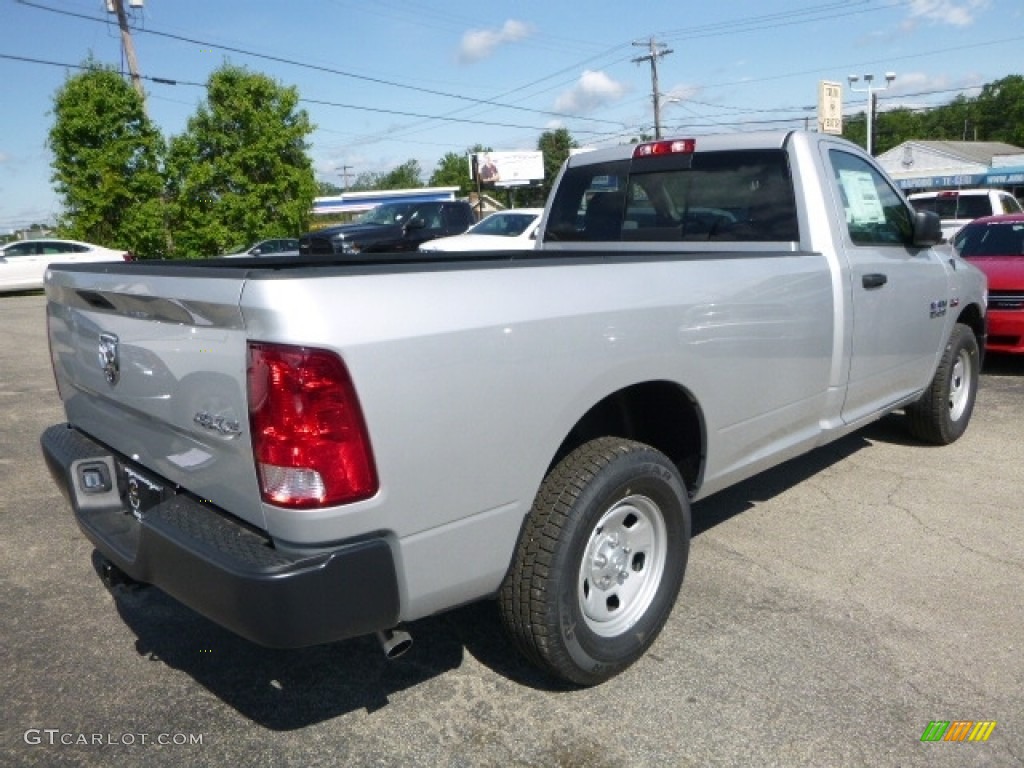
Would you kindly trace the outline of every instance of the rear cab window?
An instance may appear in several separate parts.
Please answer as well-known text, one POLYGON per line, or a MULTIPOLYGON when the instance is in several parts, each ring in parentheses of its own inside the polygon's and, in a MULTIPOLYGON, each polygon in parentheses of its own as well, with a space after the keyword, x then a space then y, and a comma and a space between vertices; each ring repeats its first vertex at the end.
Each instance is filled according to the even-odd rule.
POLYGON ((699 152, 655 156, 588 164, 567 168, 556 190, 544 238, 550 242, 660 242, 665 244, 695 242, 774 242, 799 240, 799 232, 794 191, 786 152, 782 149, 699 152))

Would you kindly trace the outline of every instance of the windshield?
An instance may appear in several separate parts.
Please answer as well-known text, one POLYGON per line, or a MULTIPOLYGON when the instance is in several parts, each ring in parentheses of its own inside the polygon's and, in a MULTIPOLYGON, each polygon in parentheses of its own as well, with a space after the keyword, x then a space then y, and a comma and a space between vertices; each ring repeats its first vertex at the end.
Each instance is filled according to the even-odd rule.
POLYGON ((1017 256, 1024 255, 1024 220, 1004 223, 995 223, 968 225, 955 236, 954 245, 963 257, 980 256, 1017 256))
POLYGON ((469 230, 472 234, 514 237, 521 234, 538 218, 537 214, 505 213, 497 213, 487 217, 469 230))
POLYGON ((409 203, 396 203, 392 204, 382 204, 369 211, 359 218, 357 222, 363 224, 373 224, 384 225, 401 224, 408 220, 410 214, 413 208, 413 204, 409 203))

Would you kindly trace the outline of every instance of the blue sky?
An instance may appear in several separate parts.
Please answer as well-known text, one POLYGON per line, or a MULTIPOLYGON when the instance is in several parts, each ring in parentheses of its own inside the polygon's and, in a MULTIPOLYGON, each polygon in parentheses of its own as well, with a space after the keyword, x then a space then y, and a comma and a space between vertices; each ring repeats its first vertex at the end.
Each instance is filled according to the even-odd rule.
MULTIPOLYGON (((205 94, 202 84, 226 60, 297 88, 316 128, 309 140, 317 177, 340 185, 346 173, 385 172, 410 159, 419 160, 426 180, 442 155, 480 143, 501 151, 532 149, 543 131, 564 126, 582 146, 606 146, 653 129, 651 67, 638 61, 652 38, 672 52, 658 58, 659 90, 663 95, 662 123, 666 135, 699 135, 703 133, 813 125, 819 80, 842 82, 846 113, 863 111, 867 94, 848 91, 847 75, 873 73, 880 84, 889 70, 898 77, 880 97, 880 107, 941 105, 959 94, 975 96, 980 85, 1024 71, 1024 4, 1016 0, 764 0, 757 3, 569 2, 413 0, 247 0, 147 0, 130 14, 142 76, 177 81, 177 86, 146 81, 148 113, 166 137, 181 133, 205 94)), ((47 134, 51 126, 53 94, 87 56, 125 68, 118 29, 103 0, 0 0, 0 230, 53 219, 61 205, 52 188, 47 134)))

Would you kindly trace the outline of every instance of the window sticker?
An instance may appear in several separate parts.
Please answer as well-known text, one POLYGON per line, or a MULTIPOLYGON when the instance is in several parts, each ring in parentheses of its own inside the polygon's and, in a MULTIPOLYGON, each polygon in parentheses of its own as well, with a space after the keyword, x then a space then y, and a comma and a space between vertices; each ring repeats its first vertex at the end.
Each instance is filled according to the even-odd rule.
POLYGON ((850 224, 862 226, 868 224, 885 224, 885 218, 882 204, 872 176, 869 172, 839 169, 839 181, 843 191, 847 205, 847 215, 850 224))

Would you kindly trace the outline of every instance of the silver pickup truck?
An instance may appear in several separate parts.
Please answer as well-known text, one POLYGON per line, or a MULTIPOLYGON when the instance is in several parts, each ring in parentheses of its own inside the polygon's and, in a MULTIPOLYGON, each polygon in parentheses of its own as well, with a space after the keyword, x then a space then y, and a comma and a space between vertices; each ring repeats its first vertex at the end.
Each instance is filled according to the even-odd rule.
POLYGON ((936 215, 915 212, 871 158, 843 140, 801 131, 660 141, 577 154, 568 160, 549 198, 535 251, 145 263, 54 267, 46 276, 47 314, 54 372, 68 420, 42 434, 42 451, 81 528, 103 557, 106 578, 145 581, 247 639, 273 647, 297 647, 377 633, 389 654, 409 646, 403 624, 475 600, 497 597, 506 628, 518 649, 549 673, 582 686, 603 682, 639 658, 660 632, 676 600, 688 559, 691 503, 900 409, 912 434, 930 443, 951 443, 965 431, 973 409, 986 325, 984 276, 955 256, 932 249, 941 237, 936 215))

